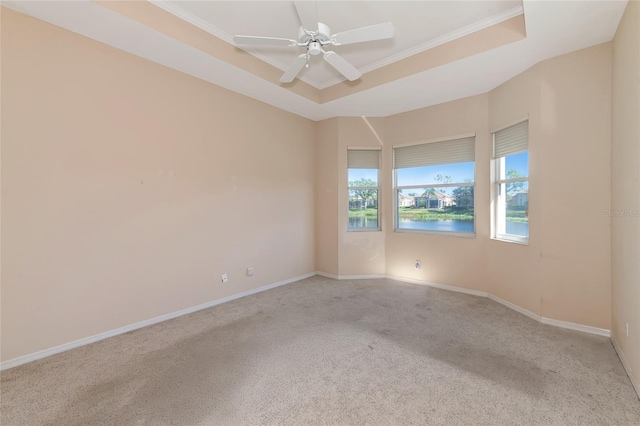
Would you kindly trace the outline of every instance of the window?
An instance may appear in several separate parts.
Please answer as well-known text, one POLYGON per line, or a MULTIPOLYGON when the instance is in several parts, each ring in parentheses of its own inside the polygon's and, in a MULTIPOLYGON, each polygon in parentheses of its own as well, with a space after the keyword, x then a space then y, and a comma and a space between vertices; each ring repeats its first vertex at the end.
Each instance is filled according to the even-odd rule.
POLYGON ((446 234, 471 235, 475 233, 474 199, 475 177, 475 136, 458 139, 419 144, 394 148, 395 208, 395 230, 401 232, 405 231, 446 234))
POLYGON ((380 150, 364 149, 348 149, 348 231, 357 231, 380 230, 380 224, 378 206, 379 180, 380 150))
POLYGON ((498 131, 493 134, 494 150, 493 160, 495 169, 494 198, 492 203, 495 207, 494 216, 494 238, 527 244, 529 235, 529 166, 528 143, 528 121, 524 121, 514 125, 498 131))

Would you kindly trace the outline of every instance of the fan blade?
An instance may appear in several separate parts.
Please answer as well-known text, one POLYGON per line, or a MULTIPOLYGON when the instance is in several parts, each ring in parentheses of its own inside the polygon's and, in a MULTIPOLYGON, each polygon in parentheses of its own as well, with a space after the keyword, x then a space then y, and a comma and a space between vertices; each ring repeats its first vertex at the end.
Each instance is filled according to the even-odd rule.
POLYGON ((234 43, 239 44, 261 45, 268 46, 295 46, 298 44, 295 40, 280 38, 267 37, 251 36, 237 35, 233 37, 234 43))
POLYGON ((331 36, 331 42, 335 45, 342 45, 377 40, 393 38, 395 30, 393 24, 390 22, 383 23, 374 25, 355 29, 335 34, 331 36))
POLYGON ((324 59, 339 72, 343 75, 349 80, 352 81, 356 80, 363 75, 352 65, 348 62, 342 57, 333 51, 329 51, 324 53, 324 59))
POLYGON ((296 59, 289 68, 282 76, 279 81, 283 83, 288 83, 292 82, 302 69, 305 65, 307 61, 307 54, 300 54, 296 59))
POLYGON ((294 2, 302 27, 306 30, 312 32, 318 32, 317 1, 311 1, 307 0, 305 1, 296 1, 294 2))

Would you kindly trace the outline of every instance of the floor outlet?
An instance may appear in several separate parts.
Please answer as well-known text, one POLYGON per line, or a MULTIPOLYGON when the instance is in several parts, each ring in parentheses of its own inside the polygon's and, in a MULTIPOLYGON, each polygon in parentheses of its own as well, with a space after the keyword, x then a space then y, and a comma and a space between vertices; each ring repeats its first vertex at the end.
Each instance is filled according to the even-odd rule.
POLYGON ((252 267, 248 267, 247 270, 247 276, 253 276, 254 274, 254 268, 252 267))
POLYGON ((226 274, 222 274, 221 279, 222 279, 222 283, 227 283, 228 281, 228 275, 226 274))

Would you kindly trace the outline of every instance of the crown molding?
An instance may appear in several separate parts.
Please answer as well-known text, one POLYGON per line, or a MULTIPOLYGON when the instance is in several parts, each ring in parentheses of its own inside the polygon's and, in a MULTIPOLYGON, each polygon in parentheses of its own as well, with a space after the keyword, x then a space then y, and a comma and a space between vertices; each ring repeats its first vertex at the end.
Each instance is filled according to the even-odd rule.
MULTIPOLYGON (((523 14, 524 10, 522 6, 518 6, 474 23, 405 50, 398 53, 360 68, 358 69, 364 74, 385 66, 446 43, 455 40, 523 14)), ((337 76, 316 86, 321 90, 346 80, 339 76, 337 76)))
MULTIPOLYGON (((363 74, 385 66, 446 43, 497 24, 504 21, 523 14, 524 12, 523 6, 518 6, 484 19, 400 52, 396 54, 359 68, 363 74)), ((149 0, 152 4, 181 19, 233 45, 233 35, 198 17, 186 11, 170 0, 149 0)), ((305 77, 297 77, 302 81, 320 90, 327 88, 345 81, 344 77, 336 76, 322 83, 315 82, 305 77)), ((289 65, 268 56, 240 48, 251 55, 285 72, 289 65)))
MULTIPOLYGON (((258 53, 244 49, 233 42, 233 35, 198 17, 183 9, 170 0, 149 0, 150 3, 179 18, 230 44, 239 48, 251 55, 275 67, 284 72, 285 72, 291 64, 286 64, 268 55, 258 53)), ((319 85, 305 77, 296 77, 317 89, 320 89, 319 85)))

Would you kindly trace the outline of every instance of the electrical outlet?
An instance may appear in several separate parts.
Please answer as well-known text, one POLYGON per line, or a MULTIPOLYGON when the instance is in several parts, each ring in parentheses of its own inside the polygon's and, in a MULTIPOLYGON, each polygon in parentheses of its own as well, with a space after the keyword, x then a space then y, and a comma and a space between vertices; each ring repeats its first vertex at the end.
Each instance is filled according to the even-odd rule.
POLYGON ((247 270, 247 276, 253 276, 254 274, 254 268, 252 267, 248 267, 247 270))
POLYGON ((626 337, 629 337, 629 326, 628 321, 625 321, 625 331, 626 337))
POLYGON ((420 260, 416 260, 415 263, 415 268, 416 270, 420 270, 421 265, 420 260))
POLYGON ((222 279, 222 283, 227 283, 228 281, 228 276, 225 272, 225 274, 222 274, 221 279, 222 279))

